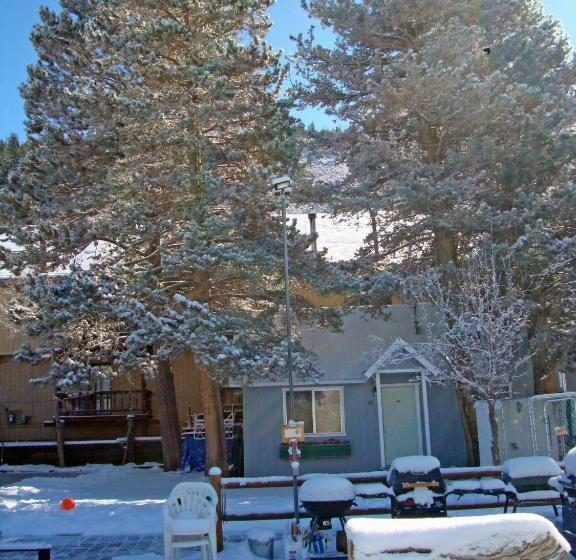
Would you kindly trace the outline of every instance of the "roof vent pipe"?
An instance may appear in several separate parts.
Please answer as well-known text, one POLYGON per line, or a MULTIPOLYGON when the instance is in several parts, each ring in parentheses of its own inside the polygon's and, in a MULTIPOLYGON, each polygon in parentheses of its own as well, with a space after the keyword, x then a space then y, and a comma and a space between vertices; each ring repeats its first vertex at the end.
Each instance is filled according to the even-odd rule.
POLYGON ((316 213, 308 213, 308 215, 310 226, 310 235, 312 239, 312 250, 315 255, 318 251, 317 246, 317 242, 318 236, 316 226, 316 217, 317 217, 316 213))

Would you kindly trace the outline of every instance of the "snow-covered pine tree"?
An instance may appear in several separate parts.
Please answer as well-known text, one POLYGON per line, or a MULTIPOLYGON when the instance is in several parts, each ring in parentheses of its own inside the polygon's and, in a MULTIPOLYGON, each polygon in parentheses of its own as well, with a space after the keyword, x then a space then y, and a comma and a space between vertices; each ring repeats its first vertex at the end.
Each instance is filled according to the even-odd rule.
MULTIPOLYGON (((518 288, 510 266, 510 252, 500 252, 488 241, 459 267, 453 270, 450 286, 437 270, 426 271, 407 280, 405 289, 420 303, 427 314, 425 320, 427 341, 414 345, 419 353, 442 367, 427 373, 429 382, 454 385, 467 395, 472 402, 483 400, 487 402, 492 433, 492 458, 495 465, 500 464, 496 400, 512 396, 522 382, 531 355, 526 343, 531 304, 526 294, 518 288)), ((408 357, 399 346, 391 360, 399 363, 408 357)), ((468 445, 477 448, 477 441, 468 441, 468 445)))
MULTIPOLYGON (((12 134, 5 140, 0 140, 0 212, 8 218, 14 209, 10 200, 8 184, 9 178, 18 164, 23 154, 24 148, 20 143, 17 134, 12 134)), ((0 223, 0 241, 7 241, 6 233, 11 230, 11 219, 3 220, 0 223)), ((3 246, 0 250, 0 268, 4 268, 4 263, 7 257, 5 250, 9 252, 9 248, 3 246)))
MULTIPOLYGON (((327 192, 326 199, 340 215, 373 215, 376 227, 363 252, 376 261, 376 269, 396 264, 406 273, 461 260, 471 253, 481 235, 488 232, 495 241, 513 245, 529 225, 540 219, 554 231, 556 216, 549 206, 550 193, 564 190, 576 160, 576 99, 574 95, 576 60, 567 37, 556 20, 544 14, 539 0, 366 0, 358 1, 305 0, 306 9, 337 35, 334 47, 317 46, 312 36, 300 38, 297 56, 303 80, 292 92, 303 105, 317 105, 343 121, 344 131, 334 135, 334 151, 350 170, 341 187, 327 192)), ((549 355, 535 361, 543 365, 535 379, 545 378, 555 367, 549 355)), ((535 309, 530 330, 534 335, 547 320, 535 309)))
MULTIPOLYGON (((19 357, 30 360, 51 356, 53 379, 62 385, 94 373, 93 353, 104 353, 119 372, 137 370, 155 376, 158 389, 165 468, 179 467, 179 432, 171 364, 182 352, 191 351, 200 374, 208 431, 208 463, 226 468, 217 383, 231 377, 241 381, 284 374, 285 352, 277 313, 282 309, 282 248, 277 203, 269 195, 269 176, 289 168, 296 155, 287 107, 276 99, 284 73, 278 55, 262 40, 269 26, 266 12, 271 0, 112 0, 108 1, 62 0, 61 14, 41 11, 42 23, 32 32, 39 62, 30 68, 28 82, 22 87, 28 119, 29 146, 26 159, 12 186, 22 200, 29 201, 34 223, 13 236, 27 251, 13 257, 12 268, 56 269, 77 258, 85 248, 98 244, 103 250, 59 281, 35 275, 27 289, 28 300, 14 312, 29 321, 31 331, 45 342, 36 352, 24 348, 19 357)), ((294 288, 303 277, 308 284, 323 284, 326 272, 322 262, 306 250, 310 240, 290 230, 291 271, 294 288)), ((296 370, 303 374, 314 372, 313 362, 297 354, 296 370)))
POLYGON ((5 140, 0 140, 0 185, 4 185, 8 178, 9 173, 22 155, 23 147, 20 143, 17 134, 12 134, 5 140))

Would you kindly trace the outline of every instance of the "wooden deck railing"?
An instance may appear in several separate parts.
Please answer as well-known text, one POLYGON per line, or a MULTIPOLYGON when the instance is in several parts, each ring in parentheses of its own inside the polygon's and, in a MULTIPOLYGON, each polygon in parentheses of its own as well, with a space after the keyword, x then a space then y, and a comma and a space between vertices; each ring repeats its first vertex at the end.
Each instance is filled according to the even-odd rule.
MULTIPOLYGON (((226 492, 232 490, 274 488, 285 488, 292 485, 292 478, 283 476, 273 477, 238 478, 222 478, 218 476, 211 476, 211 482, 221 497, 222 510, 219 522, 226 521, 245 521, 291 519, 293 515, 292 507, 285 509, 280 507, 275 511, 268 510, 262 511, 226 512, 226 492)), ((467 480, 485 478, 501 478, 501 467, 454 468, 442 469, 443 478, 448 481, 467 480)), ((448 510, 493 509, 503 509, 506 505, 504 499, 489 496, 485 497, 478 495, 477 499, 470 499, 448 504, 448 510)), ((391 510, 390 505, 384 505, 380 503, 370 504, 370 499, 366 497, 361 506, 352 509, 346 516, 373 515, 389 514, 391 510)), ((346 478, 355 484, 385 482, 387 471, 375 471, 364 473, 352 473, 339 475, 346 478)), ((558 497, 539 500, 540 505, 557 505, 561 502, 558 497)), ((304 475, 297 480, 300 486, 304 481, 318 475, 304 475)), ((310 515, 301 509, 302 518, 310 515)))
POLYGON ((59 412, 61 417, 125 416, 131 413, 135 415, 148 415, 150 412, 150 391, 144 390, 131 391, 129 390, 121 391, 96 391, 88 393, 70 396, 59 397, 59 412))

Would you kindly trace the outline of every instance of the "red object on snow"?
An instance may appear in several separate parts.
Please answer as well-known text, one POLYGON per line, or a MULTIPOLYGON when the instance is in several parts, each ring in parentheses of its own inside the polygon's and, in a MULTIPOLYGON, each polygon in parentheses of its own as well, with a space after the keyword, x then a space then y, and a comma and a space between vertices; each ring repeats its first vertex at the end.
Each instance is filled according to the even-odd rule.
POLYGON ((73 498, 68 497, 63 499, 60 502, 60 507, 62 510, 69 511, 73 510, 76 506, 75 502, 73 498))

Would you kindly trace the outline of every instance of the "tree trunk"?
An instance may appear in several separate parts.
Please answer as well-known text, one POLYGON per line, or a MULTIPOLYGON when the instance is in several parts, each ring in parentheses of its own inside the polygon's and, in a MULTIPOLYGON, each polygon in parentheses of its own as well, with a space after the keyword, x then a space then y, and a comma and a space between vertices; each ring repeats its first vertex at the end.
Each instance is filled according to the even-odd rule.
POLYGON ((453 233, 448 230, 441 230, 439 229, 434 232, 434 244, 436 256, 436 264, 440 266, 452 263, 457 264, 457 248, 455 239, 453 233))
POLYGON ((66 467, 65 455, 64 431, 64 425, 61 419, 60 414, 60 409, 59 398, 57 394, 56 387, 53 390, 53 397, 54 415, 56 438, 58 463, 59 467, 66 467))
POLYGON ((558 378, 558 373, 560 365, 560 361, 551 361, 546 355, 544 350, 540 349, 539 348, 532 358, 533 373, 534 379, 534 386, 535 394, 546 394, 555 393, 560 391, 560 386, 558 378))
POLYGON ((181 430, 178 416, 176 396, 173 375, 170 362, 169 360, 160 360, 158 364, 158 372, 156 377, 159 419, 162 444, 162 451, 164 468, 165 472, 180 469, 181 459, 181 445, 180 438, 181 430))
POLYGON ((475 410, 470 400, 462 388, 456 387, 457 398, 463 425, 466 445, 468 466, 475 466, 479 465, 478 437, 475 410))
POLYGON ((205 466, 207 471, 214 466, 218 467, 222 470, 223 476, 228 476, 229 471, 222 405, 220 392, 220 388, 208 375, 204 368, 199 367, 200 381, 202 400, 204 415, 206 435, 206 455, 205 466))
POLYGON ((488 404, 489 420, 491 431, 491 450, 493 465, 500 465, 501 463, 500 451, 499 442, 499 429, 497 417, 496 412, 496 402, 493 400, 488 400, 488 404))
POLYGON ((378 260, 380 255, 379 248, 379 241, 377 225, 377 218, 376 220, 377 215, 375 211, 370 210, 370 215, 372 234, 372 241, 375 259, 378 260))

